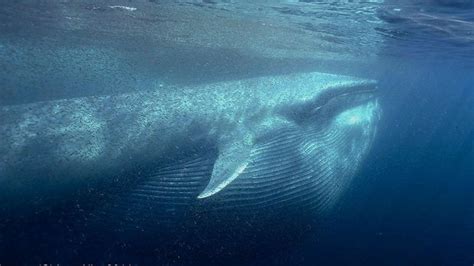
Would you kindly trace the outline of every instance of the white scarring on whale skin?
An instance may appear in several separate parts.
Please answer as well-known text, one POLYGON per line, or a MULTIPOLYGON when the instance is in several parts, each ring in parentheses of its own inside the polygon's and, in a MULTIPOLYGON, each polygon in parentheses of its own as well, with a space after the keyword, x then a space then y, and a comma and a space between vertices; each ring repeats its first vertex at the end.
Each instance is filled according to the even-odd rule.
MULTIPOLYGON (((160 161, 190 143, 198 143, 203 140, 215 142, 219 151, 208 186, 196 197, 201 198, 209 197, 224 189, 245 171, 258 140, 269 133, 288 127, 304 127, 309 122, 295 121, 290 117, 304 115, 320 109, 327 101, 321 101, 333 92, 363 88, 375 88, 374 81, 345 76, 313 72, 263 77, 195 86, 171 88, 159 87, 148 91, 109 96, 88 97, 0 107, 0 159, 0 184, 2 196, 14 199, 21 195, 20 201, 48 202, 52 195, 64 195, 80 186, 92 186, 100 178, 114 178, 121 170, 132 169, 144 161, 160 161)), ((364 122, 364 126, 372 128, 378 105, 371 104, 356 108, 349 106, 349 110, 338 115, 336 121, 345 125, 356 125, 364 122)))
POLYGON ((110 8, 115 9, 122 9, 128 11, 135 11, 138 9, 134 7, 123 6, 117 5, 113 6, 109 6, 110 8))

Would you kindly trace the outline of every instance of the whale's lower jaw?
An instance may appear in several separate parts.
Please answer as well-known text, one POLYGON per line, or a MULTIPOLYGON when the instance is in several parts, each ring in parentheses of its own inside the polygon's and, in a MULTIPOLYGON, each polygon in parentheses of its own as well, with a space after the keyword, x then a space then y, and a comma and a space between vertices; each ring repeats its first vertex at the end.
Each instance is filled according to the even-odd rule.
POLYGON ((123 190, 115 195, 99 208, 95 218, 101 223, 106 223, 106 227, 121 231, 172 231, 184 223, 191 222, 208 217, 218 217, 219 221, 233 220, 237 217, 251 217, 262 220, 277 218, 292 211, 318 214, 330 209, 350 182, 367 152, 374 137, 379 110, 377 103, 373 101, 363 105, 357 106, 343 112, 331 120, 330 124, 321 129, 317 127, 302 129, 297 127, 278 132, 267 139, 260 141, 252 152, 249 164, 243 173, 231 184, 214 196, 202 200, 197 197, 209 180, 216 155, 208 156, 197 155, 193 158, 177 161, 141 178, 131 189, 123 190))

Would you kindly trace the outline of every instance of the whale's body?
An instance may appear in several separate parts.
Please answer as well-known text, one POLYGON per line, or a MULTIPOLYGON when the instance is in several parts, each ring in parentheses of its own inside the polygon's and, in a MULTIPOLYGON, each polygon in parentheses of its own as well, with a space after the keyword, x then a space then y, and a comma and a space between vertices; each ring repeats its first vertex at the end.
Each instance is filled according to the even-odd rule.
POLYGON ((102 213, 114 213, 114 208, 122 208, 121 218, 132 217, 149 221, 173 221, 173 217, 196 212, 205 212, 225 209, 251 213, 290 208, 324 209, 330 206, 348 184, 368 150, 373 139, 378 118, 378 106, 374 97, 375 81, 315 72, 263 77, 188 87, 158 88, 147 91, 115 95, 66 99, 0 107, 0 184, 2 209, 31 209, 54 205, 72 197, 87 197, 99 194, 101 189, 112 187, 120 189, 100 207, 102 213))

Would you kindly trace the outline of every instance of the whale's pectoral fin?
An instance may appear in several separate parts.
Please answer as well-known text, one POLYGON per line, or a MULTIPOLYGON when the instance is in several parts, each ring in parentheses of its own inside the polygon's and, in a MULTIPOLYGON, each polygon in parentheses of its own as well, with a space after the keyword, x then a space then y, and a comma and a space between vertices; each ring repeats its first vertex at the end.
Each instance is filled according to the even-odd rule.
POLYGON ((201 199, 209 197, 217 193, 223 189, 239 176, 245 169, 249 163, 253 142, 250 137, 245 137, 227 143, 220 148, 218 157, 214 165, 212 174, 209 182, 205 189, 197 196, 201 199))

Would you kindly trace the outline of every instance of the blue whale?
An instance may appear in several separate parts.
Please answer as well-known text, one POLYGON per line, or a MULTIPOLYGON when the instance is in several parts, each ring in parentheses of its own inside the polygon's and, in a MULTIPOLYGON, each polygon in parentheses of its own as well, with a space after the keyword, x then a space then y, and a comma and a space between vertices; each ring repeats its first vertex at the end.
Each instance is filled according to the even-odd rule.
POLYGON ((120 221, 153 221, 152 227, 175 222, 179 217, 197 212, 203 213, 236 210, 243 213, 264 213, 271 209, 306 209, 321 212, 331 207, 350 184, 352 178, 368 152, 375 134, 380 111, 376 96, 376 81, 340 75, 312 72, 254 78, 184 87, 157 87, 150 90, 116 95, 75 98, 5 106, 0 107, 0 187, 1 207, 4 211, 21 210, 25 212, 51 207, 78 196, 85 198, 112 187, 112 196, 97 205, 99 217, 108 217, 121 209, 120 221))

